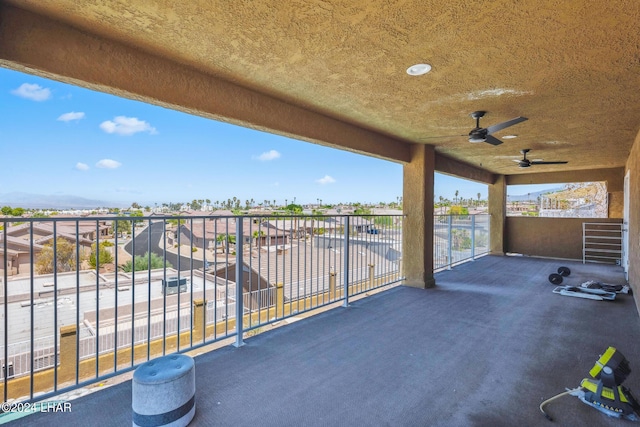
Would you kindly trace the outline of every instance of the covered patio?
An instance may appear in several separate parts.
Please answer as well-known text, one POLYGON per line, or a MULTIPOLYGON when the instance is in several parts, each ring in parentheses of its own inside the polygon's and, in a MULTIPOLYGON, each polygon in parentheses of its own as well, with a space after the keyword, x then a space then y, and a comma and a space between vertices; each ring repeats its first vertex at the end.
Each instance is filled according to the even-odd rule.
MULTIPOLYGON (((640 395, 640 324, 633 296, 621 294, 612 302, 587 300, 556 295, 546 277, 560 265, 568 265, 573 273, 564 280, 573 285, 589 280, 625 284, 621 267, 523 257, 488 256, 435 275, 439 285, 427 291, 400 286, 352 303, 348 308, 341 307, 247 339, 244 347, 228 346, 196 357, 196 415, 192 425, 246 426, 265 425, 294 426, 360 425, 429 426, 481 426, 544 425, 548 423, 537 407, 544 400, 569 388, 576 388, 608 346, 615 346, 630 362, 632 372, 624 385, 640 395)), ((91 425, 128 425, 131 421, 131 380, 73 400, 71 413, 37 413, 9 424, 86 426, 91 425)), ((569 395, 550 404, 546 409, 558 426, 593 425, 620 426, 629 424, 606 416, 569 395)))
MULTIPOLYGON (((433 425, 452 426, 539 425, 547 423, 537 409, 542 400, 578 384, 609 345, 619 348, 635 368, 626 384, 639 394, 640 330, 637 307, 640 276, 640 76, 638 72, 640 3, 621 0, 512 2, 336 1, 143 2, 55 0, 8 0, 0 2, 0 66, 229 123, 400 163, 403 167, 402 276, 406 285, 251 338, 240 348, 229 347, 198 357, 197 425, 433 425), (567 262, 574 271, 571 282, 591 279, 628 284, 636 292, 611 303, 556 296, 546 278, 565 259, 581 259, 583 219, 506 217, 508 185, 593 182, 607 183, 608 222, 616 222, 624 234, 621 267, 567 262), (490 257, 434 275, 434 175, 435 171, 487 184, 490 221, 490 257), (469 136, 515 118, 524 121, 481 142, 469 136), (518 161, 529 148, 533 159, 564 162, 522 167, 518 161), (417 76, 407 72, 423 63, 432 67, 430 74, 417 76), (487 112, 480 123, 469 116, 475 112, 487 112), (505 257, 505 253, 521 253, 530 257, 505 257)), ((130 423, 130 382, 74 400, 72 413, 41 413, 29 416, 32 425, 90 425, 98 422, 122 425, 130 423)), ((570 397, 549 407, 559 425, 622 425, 570 397)))

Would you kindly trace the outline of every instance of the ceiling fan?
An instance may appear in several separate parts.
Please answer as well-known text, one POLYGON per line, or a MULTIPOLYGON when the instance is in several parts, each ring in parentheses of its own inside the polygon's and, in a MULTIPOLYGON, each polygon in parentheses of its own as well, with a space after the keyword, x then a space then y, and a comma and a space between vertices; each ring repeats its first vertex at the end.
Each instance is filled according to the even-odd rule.
MULTIPOLYGON (((529 120, 525 117, 519 117, 485 128, 481 128, 479 121, 487 112, 485 111, 475 111, 469 115, 476 120, 476 127, 469 132, 468 137, 470 143, 476 143, 485 142, 495 146, 504 143, 502 141, 492 135, 494 133, 503 129, 514 125, 524 121, 529 120)), ((445 138, 442 136, 436 136, 432 137, 427 137, 423 139, 438 138, 445 138)), ((464 135, 452 135, 448 137, 459 136, 466 136, 464 135)))
POLYGON ((531 149, 524 149, 520 151, 523 155, 523 159, 519 160, 512 160, 517 163, 518 163, 520 168, 527 168, 533 165, 537 165, 560 164, 567 164, 567 161, 550 161, 534 160, 530 160, 525 157, 530 150, 531 149))
POLYGON ((486 111, 476 111, 470 114, 472 118, 476 119, 476 127, 469 132, 469 142, 476 143, 485 142, 495 146, 503 143, 502 141, 491 135, 494 133, 505 128, 509 127, 524 121, 529 120, 525 117, 519 117, 485 128, 480 128, 480 120, 486 113, 486 111))

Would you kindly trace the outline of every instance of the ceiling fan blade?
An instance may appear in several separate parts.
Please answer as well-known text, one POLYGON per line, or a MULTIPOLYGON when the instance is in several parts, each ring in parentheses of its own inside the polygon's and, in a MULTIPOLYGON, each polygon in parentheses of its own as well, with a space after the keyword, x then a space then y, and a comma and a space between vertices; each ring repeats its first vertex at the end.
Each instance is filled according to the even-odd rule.
POLYGON ((531 164, 539 165, 554 164, 566 164, 569 162, 567 161, 531 161, 531 164))
POLYGON ((485 142, 495 146, 502 144, 504 142, 490 135, 487 135, 485 141, 485 142))
POLYGON ((487 130, 488 135, 490 135, 495 132, 522 122, 528 120, 528 118, 524 117, 518 117, 505 122, 504 122, 488 127, 487 130))

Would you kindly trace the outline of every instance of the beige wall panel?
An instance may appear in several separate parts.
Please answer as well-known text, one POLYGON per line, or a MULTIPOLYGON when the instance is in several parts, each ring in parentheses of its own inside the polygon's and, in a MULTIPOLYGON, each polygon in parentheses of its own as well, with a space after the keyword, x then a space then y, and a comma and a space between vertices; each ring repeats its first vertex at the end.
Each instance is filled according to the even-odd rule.
POLYGON ((628 278, 630 286, 633 288, 637 308, 640 313, 640 133, 638 133, 628 159, 627 164, 627 168, 630 172, 630 194, 629 217, 629 273, 628 278))
POLYGON ((608 200, 609 205, 608 208, 608 218, 623 218, 624 196, 624 191, 617 191, 615 192, 610 192, 608 195, 609 199, 608 200))
POLYGON ((566 218, 515 217, 506 217, 506 223, 505 242, 506 252, 515 253, 532 256, 567 259, 582 260, 582 224, 586 222, 603 222, 622 223, 621 219, 602 219, 566 218))

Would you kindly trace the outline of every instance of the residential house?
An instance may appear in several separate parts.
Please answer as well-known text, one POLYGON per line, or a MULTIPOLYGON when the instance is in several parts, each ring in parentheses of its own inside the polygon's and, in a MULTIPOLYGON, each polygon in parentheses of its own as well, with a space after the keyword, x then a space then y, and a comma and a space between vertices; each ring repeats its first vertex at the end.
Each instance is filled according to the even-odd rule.
POLYGON ((78 244, 81 257, 90 254, 91 246, 94 242, 93 238, 102 231, 100 227, 94 223, 92 227, 84 221, 79 221, 76 229, 76 222, 58 222, 54 230, 52 223, 42 222, 28 222, 8 227, 0 235, 0 242, 4 240, 4 234, 6 234, 7 250, 5 255, 3 247, 0 251, 0 265, 4 265, 4 257, 7 256, 7 261, 11 263, 7 274, 18 274, 29 273, 31 268, 31 260, 36 261, 44 246, 53 242, 56 237, 64 239, 74 244, 78 244))

